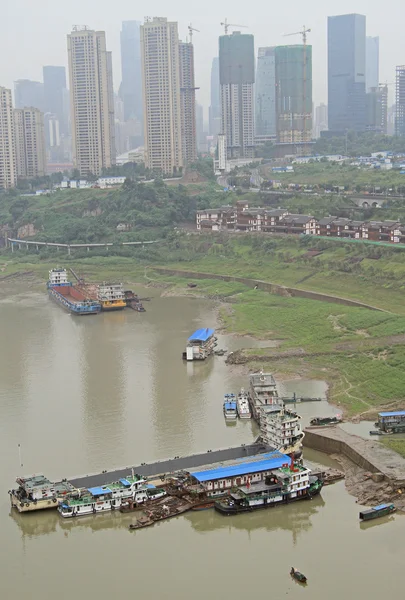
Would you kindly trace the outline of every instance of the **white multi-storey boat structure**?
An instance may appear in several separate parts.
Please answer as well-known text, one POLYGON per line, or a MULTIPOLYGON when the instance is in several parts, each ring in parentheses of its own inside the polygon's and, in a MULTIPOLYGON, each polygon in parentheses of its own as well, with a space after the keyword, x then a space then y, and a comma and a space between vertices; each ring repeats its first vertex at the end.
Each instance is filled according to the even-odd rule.
POLYGON ((250 389, 249 396, 250 404, 252 411, 253 417, 260 425, 261 411, 262 407, 270 405, 279 405, 281 402, 278 395, 276 382, 272 374, 261 372, 259 373, 255 373, 250 376, 250 389))
POLYGON ((149 499, 147 481, 143 476, 133 475, 129 477, 119 479, 119 481, 106 485, 94 487, 83 490, 77 490, 76 494, 72 495, 59 504, 58 509, 61 516, 65 518, 95 514, 99 512, 119 509, 125 500, 132 499, 136 504, 141 504, 149 499))
POLYGON ((262 442, 271 447, 273 447, 285 454, 301 454, 302 450, 302 441, 305 435, 301 427, 301 416, 281 404, 276 404, 272 405, 266 405, 261 407, 260 425, 261 438, 262 442))
POLYGON ((237 407, 238 415, 240 419, 250 419, 252 415, 249 404, 249 396, 247 392, 242 387, 238 394, 237 399, 237 407))
POLYGON ((207 328, 203 328, 196 331, 188 338, 185 352, 183 354, 183 358, 188 361, 200 360, 204 360, 213 353, 217 344, 217 340, 214 329, 207 328))
POLYGON ((41 474, 28 477, 17 477, 16 481, 19 487, 9 491, 11 506, 15 508, 20 512, 27 512, 58 507, 57 504, 76 489, 67 481, 52 482, 41 474))

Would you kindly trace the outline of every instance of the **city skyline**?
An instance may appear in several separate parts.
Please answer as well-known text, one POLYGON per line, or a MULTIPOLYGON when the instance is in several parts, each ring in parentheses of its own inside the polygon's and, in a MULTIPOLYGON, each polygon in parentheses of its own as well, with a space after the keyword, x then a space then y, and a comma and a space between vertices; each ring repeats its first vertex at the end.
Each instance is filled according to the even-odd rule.
MULTIPOLYGON (((380 81, 393 83, 395 74, 395 66, 405 61, 397 55, 396 47, 401 47, 402 38, 399 25, 394 21, 393 26, 388 30, 389 19, 383 20, 376 8, 363 0, 354 3, 342 2, 338 11, 332 2, 323 3, 311 18, 298 2, 294 2, 294 16, 291 20, 291 9, 281 8, 269 23, 263 24, 259 18, 244 17, 241 13, 241 5, 234 5, 232 13, 222 6, 222 12, 230 14, 229 21, 248 25, 241 31, 255 35, 255 53, 260 46, 284 45, 286 41, 282 34, 298 31, 304 22, 312 29, 308 42, 313 46, 314 90, 314 104, 327 103, 326 68, 326 50, 327 16, 355 12, 367 15, 367 36, 380 36, 380 81)), ((95 29, 105 30, 113 56, 114 90, 118 91, 121 80, 120 37, 122 22, 126 20, 143 21, 143 15, 137 14, 126 0, 120 4, 120 10, 112 12, 106 3, 101 2, 99 13, 96 18, 90 6, 73 0, 69 16, 64 15, 50 27, 48 15, 42 41, 36 32, 24 31, 25 43, 29 45, 30 36, 33 41, 33 52, 20 59, 16 40, 2 22, 0 29, 4 34, 0 39, 0 49, 7 42, 7 55, 11 47, 15 49, 16 60, 2 66, 0 72, 0 84, 13 90, 16 79, 41 80, 42 66, 51 64, 67 66, 64 39, 74 21, 82 22, 95 29)), ((219 23, 225 19, 223 14, 213 17, 189 15, 176 16, 178 4, 172 5, 170 15, 161 2, 156 4, 153 13, 166 16, 172 21, 179 21, 179 38, 185 40, 187 33, 187 26, 190 22, 201 31, 194 36, 196 75, 200 90, 197 94, 197 101, 204 106, 206 120, 210 101, 210 66, 218 51, 218 37, 224 32, 219 23)), ((45 3, 41 0, 33 18, 38 22, 38 17, 45 8, 45 3)), ((28 11, 32 12, 25 0, 20 0, 17 4, 28 6, 28 11)), ((389 94, 393 99, 393 87, 389 94)), ((16 9, 13 5, 11 13, 16 9)))

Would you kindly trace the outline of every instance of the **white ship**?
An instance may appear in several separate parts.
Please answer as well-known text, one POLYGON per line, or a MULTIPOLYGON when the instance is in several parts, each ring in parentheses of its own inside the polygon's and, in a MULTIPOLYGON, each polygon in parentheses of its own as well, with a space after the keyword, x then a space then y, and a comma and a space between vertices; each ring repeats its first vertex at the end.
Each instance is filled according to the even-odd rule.
POLYGON ((301 416, 281 404, 261 406, 260 425, 261 439, 264 443, 276 449, 285 454, 292 455, 290 454, 299 455, 302 453, 302 441, 305 435, 301 427, 301 416))
POLYGON ((232 393, 228 393, 230 394, 225 394, 224 400, 223 407, 224 416, 226 420, 236 420, 238 415, 237 410, 237 404, 235 399, 235 395, 232 393))
POLYGON ((252 415, 250 410, 249 403, 249 397, 247 392, 242 387, 238 394, 237 399, 237 407, 238 415, 240 419, 250 419, 252 415))
POLYGON ((83 490, 77 490, 76 494, 69 497, 59 504, 58 510, 62 517, 66 518, 94 514, 98 512, 114 510, 119 509, 125 500, 131 499, 138 504, 143 503, 149 499, 147 484, 146 479, 140 476, 132 475, 131 477, 123 478, 116 482, 103 486, 95 487, 83 490))
POLYGON ((260 424, 261 413, 261 409, 263 406, 274 405, 280 406, 280 401, 275 380, 272 374, 260 372, 250 375, 250 390, 249 399, 252 411, 253 418, 260 424))

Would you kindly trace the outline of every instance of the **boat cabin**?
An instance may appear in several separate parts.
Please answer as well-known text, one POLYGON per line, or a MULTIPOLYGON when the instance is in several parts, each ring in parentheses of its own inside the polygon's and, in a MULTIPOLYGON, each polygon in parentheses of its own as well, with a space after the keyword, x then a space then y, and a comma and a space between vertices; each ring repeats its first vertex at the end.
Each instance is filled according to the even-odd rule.
POLYGON ((213 352, 216 345, 217 338, 215 336, 215 329, 203 328, 196 331, 189 337, 187 342, 186 351, 183 356, 187 361, 200 360, 205 360, 213 352))
POLYGON ((392 412, 380 412, 378 415, 378 424, 379 429, 386 432, 399 433, 405 432, 405 411, 394 411, 392 412))

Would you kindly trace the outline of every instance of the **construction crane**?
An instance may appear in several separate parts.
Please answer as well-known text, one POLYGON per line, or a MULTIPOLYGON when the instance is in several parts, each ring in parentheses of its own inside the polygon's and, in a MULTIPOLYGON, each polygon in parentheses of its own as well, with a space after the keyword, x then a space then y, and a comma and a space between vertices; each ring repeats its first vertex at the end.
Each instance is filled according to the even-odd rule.
POLYGON ((224 27, 225 35, 227 35, 229 27, 237 27, 246 28, 248 27, 244 25, 230 24, 228 22, 226 17, 224 21, 219 24, 224 27))
POLYGON ((304 152, 306 155, 307 151, 306 139, 307 135, 307 129, 306 125, 308 114, 306 108, 307 100, 306 96, 307 88, 307 34, 311 32, 310 28, 307 29, 305 25, 304 25, 301 31, 296 32, 287 34, 284 34, 284 37, 299 35, 303 36, 302 37, 303 43, 303 102, 302 106, 303 112, 303 132, 304 152))
POLYGON ((199 32, 201 31, 193 27, 191 23, 188 26, 189 35, 190 39, 190 43, 192 44, 193 32, 199 32))

